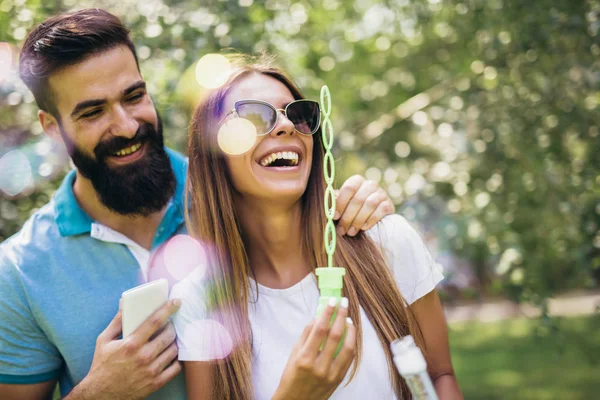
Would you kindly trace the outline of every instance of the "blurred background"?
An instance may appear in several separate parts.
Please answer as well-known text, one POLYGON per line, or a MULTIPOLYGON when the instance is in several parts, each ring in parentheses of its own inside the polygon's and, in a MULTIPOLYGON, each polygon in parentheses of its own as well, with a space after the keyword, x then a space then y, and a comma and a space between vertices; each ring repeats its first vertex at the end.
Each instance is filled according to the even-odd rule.
POLYGON ((196 78, 196 62, 204 55, 225 50, 252 53, 266 51, 278 56, 278 63, 292 75, 308 97, 318 99, 319 88, 326 83, 332 92, 338 183, 356 172, 378 182, 391 195, 399 212, 419 227, 437 261, 443 265, 446 277, 440 289, 448 315, 453 359, 466 399, 589 399, 598 397, 600 348, 599 287, 600 269, 600 2, 596 0, 393 0, 268 0, 264 1, 96 0, 0 0, 0 241, 15 233, 32 212, 49 200, 70 164, 63 150, 44 135, 37 120, 35 100, 18 77, 18 49, 31 27, 54 13, 99 5, 122 18, 131 30, 148 88, 164 121, 166 144, 183 152, 191 110, 203 91, 196 78))

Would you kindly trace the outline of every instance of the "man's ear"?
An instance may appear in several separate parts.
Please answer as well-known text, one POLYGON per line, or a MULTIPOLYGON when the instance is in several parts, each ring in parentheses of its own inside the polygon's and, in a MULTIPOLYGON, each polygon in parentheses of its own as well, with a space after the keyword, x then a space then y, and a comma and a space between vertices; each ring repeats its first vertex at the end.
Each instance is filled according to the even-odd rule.
POLYGON ((38 118, 41 125, 45 133, 51 138, 56 141, 63 142, 62 135, 61 137, 59 124, 56 118, 51 114, 42 110, 38 110, 38 118))

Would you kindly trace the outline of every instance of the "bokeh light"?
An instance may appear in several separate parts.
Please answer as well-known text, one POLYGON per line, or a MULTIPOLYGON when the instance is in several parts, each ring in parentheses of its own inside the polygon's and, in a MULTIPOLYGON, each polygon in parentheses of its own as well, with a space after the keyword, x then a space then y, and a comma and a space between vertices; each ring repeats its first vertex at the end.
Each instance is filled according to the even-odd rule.
POLYGON ((183 341, 187 343, 190 349, 194 349, 194 356, 204 360, 209 360, 222 359, 226 357, 231 353, 233 346, 233 341, 230 334, 224 326, 218 322, 210 319, 198 320, 190 322, 183 330, 183 341))
POLYGON ((164 278, 169 281, 169 288, 185 278, 199 281, 203 279, 208 267, 209 257, 211 249, 209 245, 200 242, 187 235, 176 235, 154 250, 148 264, 148 281, 164 278))
POLYGON ((225 83, 229 77, 232 71, 231 64, 227 58, 219 54, 208 54, 204 56, 197 62, 195 70, 196 78, 197 82, 202 86, 209 89, 214 89, 219 87, 225 83))
POLYGON ((226 153, 232 155, 240 155, 249 151, 255 144, 257 136, 257 132, 255 127, 249 120, 242 118, 232 118, 223 123, 218 132, 218 144, 221 150, 226 153))
POLYGON ((15 196, 22 192, 27 187, 32 185, 32 168, 30 162, 23 152, 16 149, 5 154, 0 160, 0 190, 10 196, 15 196))
POLYGON ((11 48, 9 44, 5 42, 0 42, 0 83, 2 83, 8 76, 11 70, 12 66, 12 52, 11 48))
POLYGON ((176 235, 167 242, 163 255, 165 265, 168 272, 174 277, 179 280, 183 279, 193 271, 197 270, 198 277, 202 277, 206 270, 206 266, 208 259, 204 248, 198 241, 187 235, 176 235))

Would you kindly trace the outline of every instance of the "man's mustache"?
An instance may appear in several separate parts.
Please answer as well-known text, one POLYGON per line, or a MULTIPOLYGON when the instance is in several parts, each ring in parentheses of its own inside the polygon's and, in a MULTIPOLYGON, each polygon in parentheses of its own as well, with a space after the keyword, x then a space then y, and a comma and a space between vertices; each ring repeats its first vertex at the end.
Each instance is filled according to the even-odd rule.
POLYGON ((98 160, 107 156, 110 156, 114 153, 138 143, 143 143, 148 140, 156 138, 156 130, 150 123, 145 123, 139 127, 134 137, 133 138, 115 137, 100 143, 95 147, 94 152, 98 160))

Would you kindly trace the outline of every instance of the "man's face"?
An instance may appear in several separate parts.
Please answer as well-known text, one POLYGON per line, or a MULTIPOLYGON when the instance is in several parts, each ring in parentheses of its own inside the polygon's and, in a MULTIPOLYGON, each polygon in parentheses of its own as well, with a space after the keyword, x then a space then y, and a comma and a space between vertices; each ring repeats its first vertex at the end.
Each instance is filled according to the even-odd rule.
POLYGON ((60 118, 51 128, 59 132, 76 167, 81 175, 91 181, 102 203, 110 209, 124 215, 146 215, 162 209, 172 195, 175 187, 175 178, 163 145, 162 124, 153 103, 148 94, 132 53, 126 46, 120 46, 89 58, 78 64, 66 68, 52 75, 49 82, 60 118))

